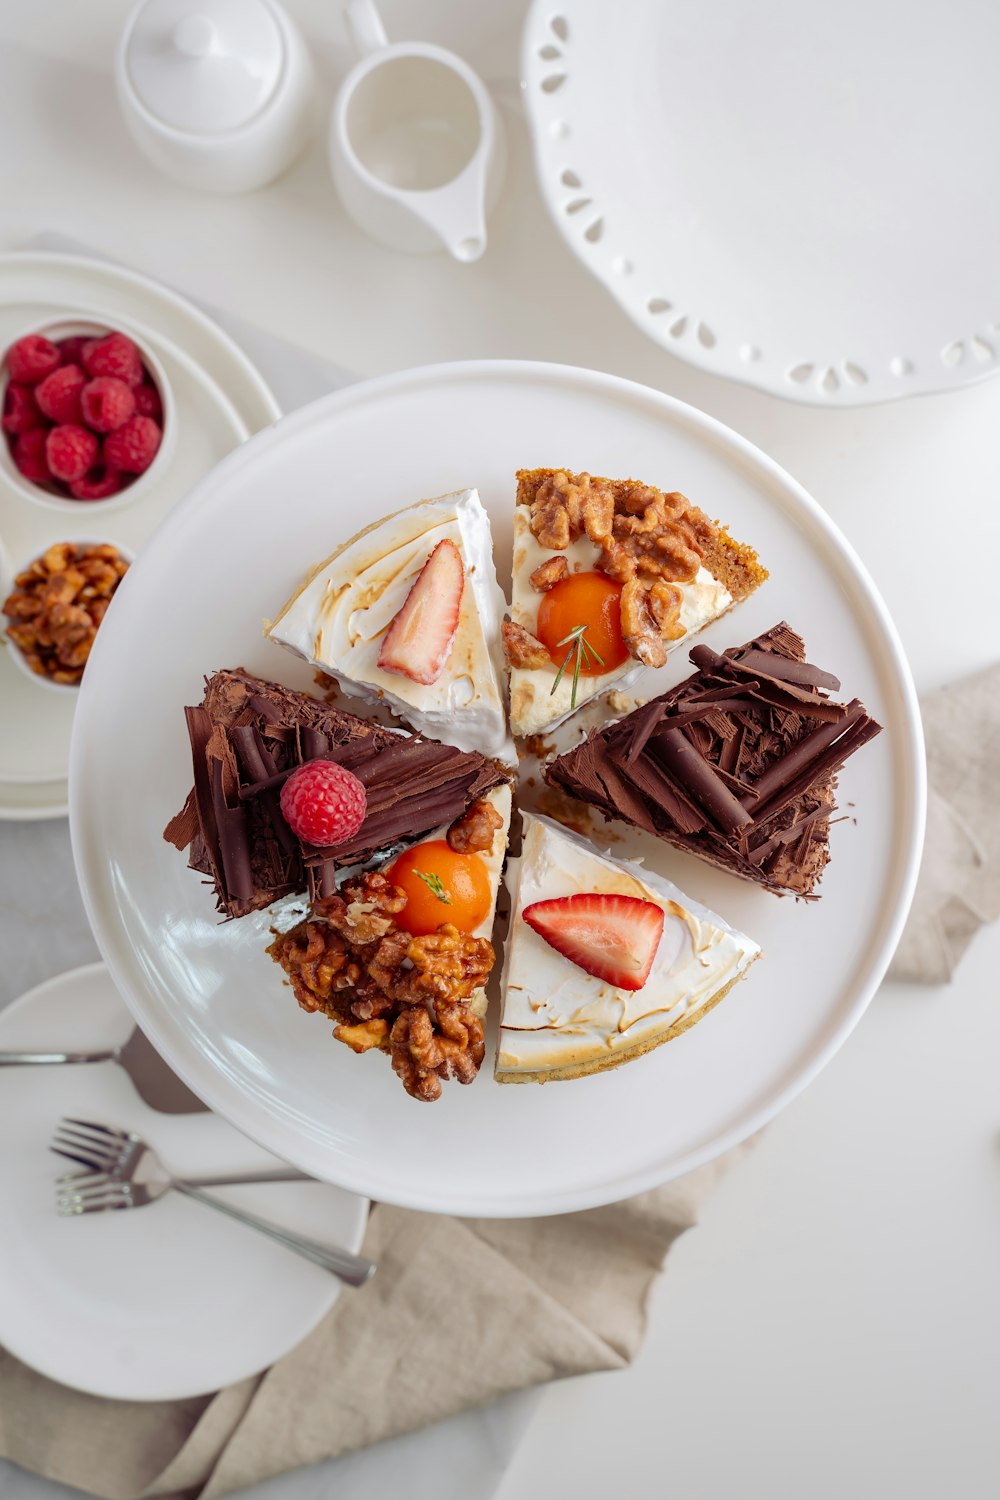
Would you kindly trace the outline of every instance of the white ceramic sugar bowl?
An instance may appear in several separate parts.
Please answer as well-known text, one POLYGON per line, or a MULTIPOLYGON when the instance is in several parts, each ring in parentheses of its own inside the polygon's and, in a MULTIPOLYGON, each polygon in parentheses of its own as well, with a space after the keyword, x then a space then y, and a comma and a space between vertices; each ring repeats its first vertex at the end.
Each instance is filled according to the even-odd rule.
POLYGON ((139 0, 126 21, 116 57, 116 87, 123 116, 138 146, 156 167, 184 185, 210 192, 233 193, 254 190, 278 176, 298 154, 315 122, 314 72, 301 34, 276 0, 139 0))

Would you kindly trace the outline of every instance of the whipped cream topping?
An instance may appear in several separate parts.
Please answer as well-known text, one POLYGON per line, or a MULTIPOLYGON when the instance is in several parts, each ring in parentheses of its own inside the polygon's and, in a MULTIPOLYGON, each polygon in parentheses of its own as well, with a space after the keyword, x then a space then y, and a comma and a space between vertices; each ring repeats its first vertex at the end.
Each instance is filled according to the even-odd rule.
POLYGON ((688 898, 672 883, 632 862, 614 861, 549 819, 523 814, 524 841, 516 875, 511 881, 513 910, 502 983, 502 1010, 496 1069, 497 1077, 614 1063, 617 1055, 643 1044, 651 1045, 680 1021, 693 1018, 761 952, 758 944, 713 912, 688 898), (625 991, 590 975, 557 952, 521 918, 521 911, 535 901, 594 891, 621 894, 656 903, 664 912, 664 929, 648 980, 639 991, 625 991))
POLYGON ((377 522, 354 537, 316 567, 264 633, 335 678, 347 692, 357 691, 370 702, 384 701, 417 730, 467 751, 474 750, 517 763, 505 718, 500 622, 506 605, 495 576, 489 520, 475 489, 423 501, 377 522), (460 549, 466 576, 457 632, 443 672, 436 682, 427 686, 379 668, 377 660, 384 635, 434 547, 447 537, 460 549))
MULTIPOLYGON (((531 669, 511 667, 511 727, 517 735, 531 735, 555 727, 576 710, 571 708, 572 673, 565 673, 556 690, 552 691, 556 667, 531 669)), ((558 554, 540 545, 530 530, 530 506, 518 505, 515 509, 511 618, 533 634, 536 629, 540 595, 530 584, 530 574, 541 563, 558 554)), ((687 643, 688 637, 725 612, 733 602, 732 594, 702 566, 693 582, 676 584, 683 596, 679 617, 686 634, 666 644, 668 653, 687 643)), ((631 658, 618 667, 595 676, 580 677, 576 699, 576 708, 615 685, 623 688, 636 680, 645 669, 631 658)), ((596 570, 602 549, 583 534, 563 550, 571 573, 596 570)))

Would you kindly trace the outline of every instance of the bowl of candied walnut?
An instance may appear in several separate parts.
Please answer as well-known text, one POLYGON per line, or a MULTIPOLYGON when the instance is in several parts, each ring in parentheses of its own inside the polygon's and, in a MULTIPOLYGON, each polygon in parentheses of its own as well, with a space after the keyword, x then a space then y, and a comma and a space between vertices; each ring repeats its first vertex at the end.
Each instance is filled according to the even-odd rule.
POLYGON ((81 681, 96 634, 118 585, 134 558, 126 550, 108 541, 82 540, 57 542, 14 573, 13 586, 2 605, 7 639, 15 665, 39 685, 58 692, 75 692, 81 681))
POLYGON ((131 334, 90 320, 47 322, 19 336, 6 348, 0 373, 0 467, 7 482, 25 498, 45 508, 78 513, 82 504, 107 512, 135 502, 156 483, 167 462, 175 427, 172 392, 161 362, 147 344, 131 334))

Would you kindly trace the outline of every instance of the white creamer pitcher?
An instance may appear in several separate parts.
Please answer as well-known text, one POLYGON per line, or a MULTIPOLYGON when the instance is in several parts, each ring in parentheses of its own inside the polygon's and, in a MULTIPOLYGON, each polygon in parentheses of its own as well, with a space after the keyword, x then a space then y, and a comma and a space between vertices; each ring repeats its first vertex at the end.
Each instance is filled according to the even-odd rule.
POLYGON ((348 0, 344 10, 359 59, 339 88, 330 123, 329 146, 332 174, 344 208, 365 231, 390 247, 415 254, 446 248, 459 262, 478 260, 486 247, 486 215, 498 196, 507 159, 501 123, 487 90, 475 72, 456 54, 424 42, 389 43, 373 0, 348 0))

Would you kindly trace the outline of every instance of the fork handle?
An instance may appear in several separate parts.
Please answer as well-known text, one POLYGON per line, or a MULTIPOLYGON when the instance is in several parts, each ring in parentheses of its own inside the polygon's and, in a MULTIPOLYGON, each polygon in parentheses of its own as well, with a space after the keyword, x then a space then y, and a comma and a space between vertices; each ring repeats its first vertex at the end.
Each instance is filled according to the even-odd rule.
POLYGON ((78 1064, 113 1060, 118 1056, 117 1048, 99 1051, 87 1052, 0 1052, 0 1066, 71 1064, 78 1064))
POLYGON ((199 1188, 207 1187, 281 1182, 316 1181, 310 1175, 290 1167, 243 1174, 225 1174, 202 1176, 184 1179, 188 1186, 199 1188))
POLYGON ((354 1287, 363 1286, 375 1271, 375 1263, 335 1246, 328 1246, 283 1229, 220 1200, 185 1181, 174 1180, 173 1185, 179 1192, 257 1230, 305 1258, 338 1276, 341 1280, 354 1287))

